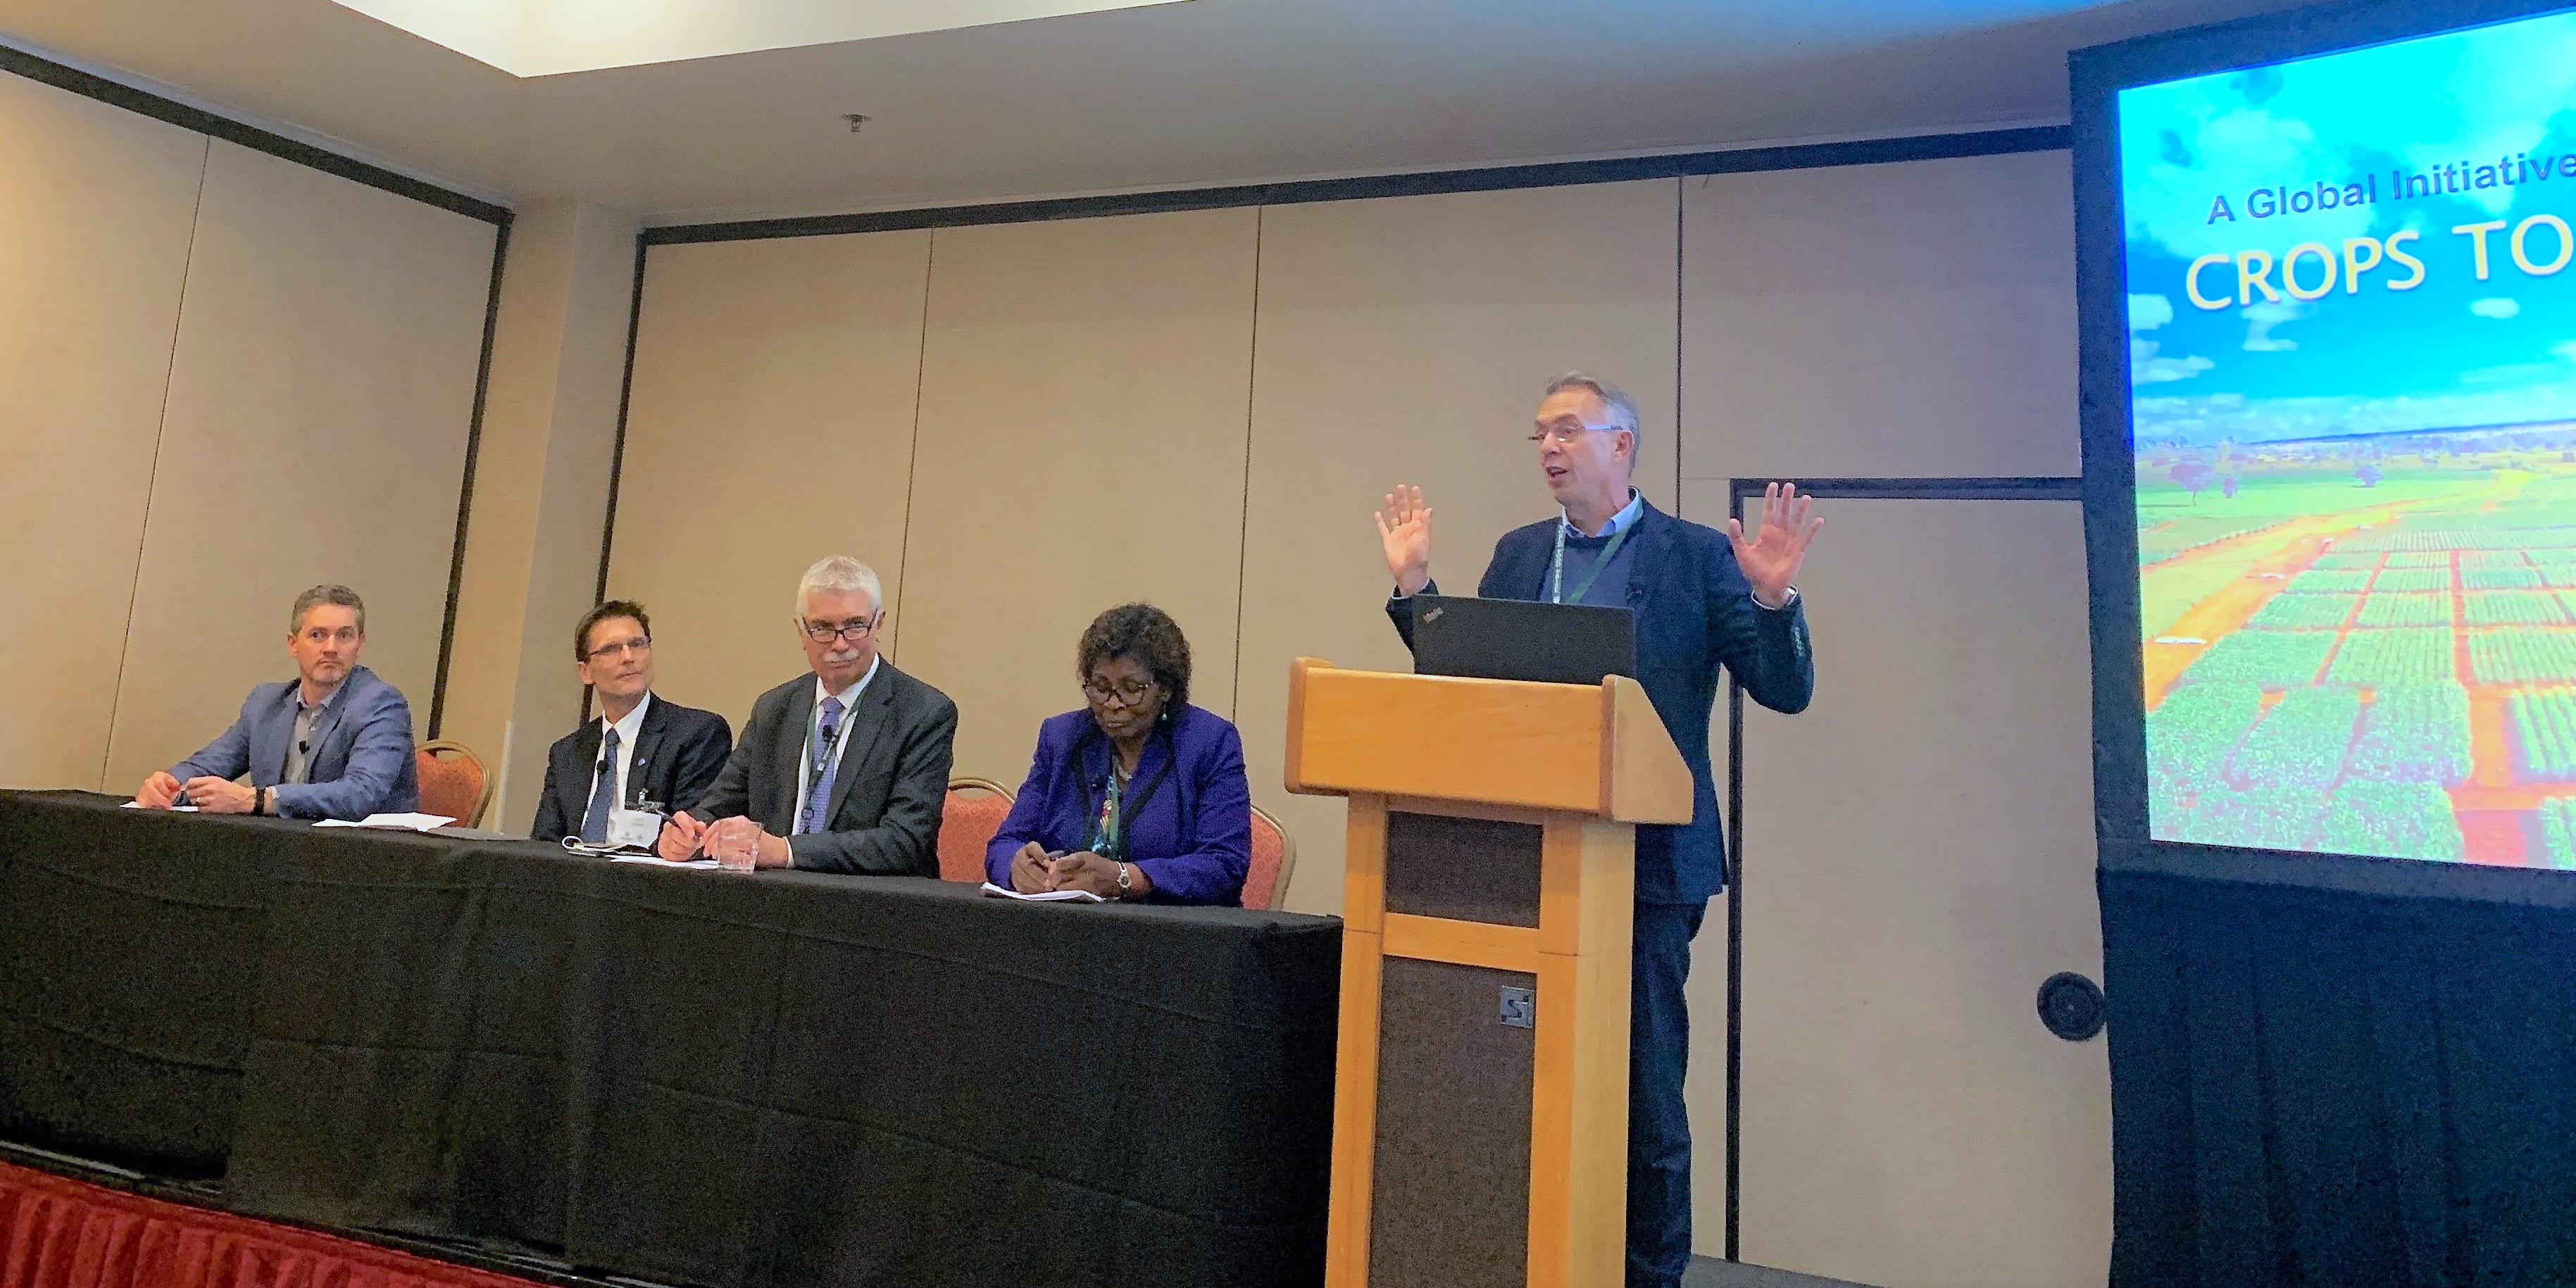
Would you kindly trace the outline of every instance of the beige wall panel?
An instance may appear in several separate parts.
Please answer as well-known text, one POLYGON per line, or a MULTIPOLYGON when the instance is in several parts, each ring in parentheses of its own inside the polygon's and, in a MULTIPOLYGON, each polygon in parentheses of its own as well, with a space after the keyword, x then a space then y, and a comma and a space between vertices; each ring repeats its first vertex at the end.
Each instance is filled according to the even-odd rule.
POLYGON ((205 137, 17 76, 0 74, 0 340, 0 446, 19 485, 0 509, 0 673, 12 678, 0 687, 0 786, 97 788, 101 784, 198 188, 205 158, 205 137))
POLYGON ((934 251, 913 518, 894 638, 898 664, 948 693, 961 706, 956 771, 1019 785, 1028 768, 1040 720, 1082 704, 1072 666, 1080 632, 1101 609, 1138 599, 1170 611, 1193 646, 1193 702, 1231 715, 1258 211, 1239 209, 940 230, 934 251))
POLYGON ((656 247, 649 252, 614 530, 609 593, 642 600, 655 619, 657 686, 674 701, 721 712, 739 732, 757 695, 806 668, 792 623, 796 580, 813 560, 835 553, 854 555, 878 570, 889 603, 898 603, 931 233, 902 232, 656 247))
MULTIPOLYGON (((575 205, 567 200, 531 203, 516 211, 494 320, 492 357, 480 434, 440 736, 473 748, 495 780, 504 780, 512 702, 516 688, 540 495, 547 485, 546 461, 552 429, 555 379, 565 344, 575 205)), ((600 504, 590 518, 590 579, 578 594, 587 602, 596 582, 598 537, 604 512, 606 469, 598 476, 600 504)), ((632 241, 627 248, 627 296, 632 299, 632 241)), ((509 802, 499 798, 487 823, 496 823, 509 802)))
POLYGON ((581 719, 585 692, 571 668, 570 636, 597 593, 599 527, 606 512, 633 296, 631 265, 636 228, 632 216, 585 204, 578 213, 545 471, 531 556, 504 796, 495 800, 496 825, 521 832, 532 825, 541 797, 548 746, 581 719))
POLYGON ((524 204, 516 210, 500 299, 441 735, 474 747, 496 779, 485 826, 520 832, 533 824, 549 743, 579 723, 584 692, 569 660, 571 634, 594 601, 633 300, 636 225, 631 216, 568 199, 524 204))
POLYGON ((1785 475, 1878 477, 2070 475, 2079 471, 2070 167, 2066 152, 1712 176, 1685 180, 1683 360, 1688 436, 1683 465, 1690 477, 1785 475))
POLYGON ((212 144, 180 321, 162 441, 107 778, 119 790, 196 749, 230 723, 250 685, 294 674, 283 647, 292 596, 318 581, 346 582, 368 601, 370 637, 363 660, 411 699, 416 736, 426 736, 497 230, 491 225, 218 140, 212 144))
MULTIPOLYGON (((2037 985, 2061 969, 2100 978, 2099 914, 2093 884, 2085 571, 2079 506, 2071 502, 1821 501, 1829 523, 1803 576, 1820 680, 1814 706, 1797 717, 1747 710, 1742 1254, 1749 1262, 1897 1288, 2071 1288, 2103 1282, 2110 1243, 2110 1120, 2105 1042, 2067 1043, 2045 1032, 2033 1010, 2037 985)), ((1722 1056, 1723 935, 1705 936, 1691 995, 1700 1023, 1694 1050, 1713 1075, 1722 1056)), ((1694 1103, 1701 1139, 1714 1150, 1723 1121, 1715 1094, 1694 1103)), ((1699 1246, 1714 1249, 1719 1231, 1707 1224, 1699 1246)))
POLYGON ((1498 535, 1547 516, 1553 509, 1526 436, 1545 381, 1571 368, 1614 378, 1639 399, 1646 440, 1637 483, 1658 506, 1674 503, 1675 183, 1649 182, 1282 206, 1265 211, 1244 584, 1242 675, 1238 707, 1255 801, 1281 817, 1299 847, 1287 906, 1306 911, 1338 911, 1342 876, 1342 804, 1336 799, 1286 796, 1281 786, 1287 664, 1297 654, 1323 657, 1345 666, 1406 670, 1411 664, 1382 611, 1390 587, 1370 514, 1398 480, 1420 484, 1435 512, 1434 574, 1448 592, 1472 594, 1498 535))

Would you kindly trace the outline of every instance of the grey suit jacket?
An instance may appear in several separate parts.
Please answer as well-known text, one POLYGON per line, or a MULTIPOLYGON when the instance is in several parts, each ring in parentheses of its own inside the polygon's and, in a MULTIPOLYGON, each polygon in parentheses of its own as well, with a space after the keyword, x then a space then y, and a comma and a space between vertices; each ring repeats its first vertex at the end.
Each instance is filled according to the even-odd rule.
POLYGON ((232 779, 248 772, 254 787, 275 787, 278 812, 289 817, 360 819, 374 812, 413 812, 418 806, 417 768, 408 703, 394 687, 363 666, 354 667, 314 721, 306 784, 282 784, 295 722, 298 680, 255 686, 235 723, 218 738, 168 772, 183 782, 198 775, 232 779))
POLYGON ((758 697, 739 741, 714 783, 690 813, 704 821, 747 814, 773 834, 789 836, 795 868, 847 874, 938 876, 937 840, 953 756, 958 709, 945 694, 881 661, 879 671, 858 700, 837 770, 824 832, 792 836, 805 738, 813 712, 816 680, 809 672, 758 697))

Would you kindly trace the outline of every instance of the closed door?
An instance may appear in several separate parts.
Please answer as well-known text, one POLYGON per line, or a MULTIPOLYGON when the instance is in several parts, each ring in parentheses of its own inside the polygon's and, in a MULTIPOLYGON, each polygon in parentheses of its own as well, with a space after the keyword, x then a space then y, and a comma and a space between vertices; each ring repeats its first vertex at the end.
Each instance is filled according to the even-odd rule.
MULTIPOLYGON (((2090 776, 2090 678, 2084 548, 2079 505, 2067 500, 1849 500, 1818 502, 1829 522, 1800 581, 1816 645, 1817 697, 1796 717, 1746 708, 1741 1255, 1747 1262, 1896 1288, 2068 1288, 2105 1282, 2111 1226, 2110 1118, 2105 1040, 2066 1043, 2041 1026, 2033 999, 2055 971, 2102 972, 2090 776)), ((1723 935, 1702 938, 1696 1056, 1712 1070, 1722 1064, 1723 935)), ((1700 522, 1724 524, 1726 493, 1712 486, 1685 497, 1700 522)), ((1702 1149, 1718 1149, 1722 1123, 1700 1115, 1702 1149)))

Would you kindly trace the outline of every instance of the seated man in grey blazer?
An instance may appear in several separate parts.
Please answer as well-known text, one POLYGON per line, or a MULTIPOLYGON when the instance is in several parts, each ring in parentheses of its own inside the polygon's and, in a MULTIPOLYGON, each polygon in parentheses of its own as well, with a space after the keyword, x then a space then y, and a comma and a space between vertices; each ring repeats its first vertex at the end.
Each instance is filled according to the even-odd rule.
POLYGON ((717 836, 748 831, 757 843, 756 865, 849 874, 938 876, 937 846, 959 712, 948 696, 885 663, 874 647, 885 618, 879 580, 868 566, 848 556, 831 556, 809 567, 800 582, 795 621, 811 671, 758 697, 737 746, 696 808, 675 814, 660 833, 659 853, 675 862, 712 849, 717 836))
POLYGON ((365 642, 365 608, 357 594, 345 586, 325 584, 306 590, 294 601, 286 647, 298 666, 298 680, 259 685, 252 690, 233 726, 185 761, 147 777, 134 800, 149 809, 191 804, 202 811, 356 820, 373 813, 414 811, 418 802, 417 772, 408 703, 393 686, 356 662, 365 642), (247 773, 252 782, 246 787, 231 781, 247 773))

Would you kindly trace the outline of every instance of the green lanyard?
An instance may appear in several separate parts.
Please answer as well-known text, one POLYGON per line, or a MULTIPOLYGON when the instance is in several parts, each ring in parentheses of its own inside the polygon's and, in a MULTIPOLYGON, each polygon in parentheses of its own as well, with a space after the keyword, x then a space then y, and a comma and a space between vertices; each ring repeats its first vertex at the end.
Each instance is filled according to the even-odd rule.
POLYGON ((1120 834, 1122 830, 1122 799, 1129 776, 1119 771, 1116 762, 1116 753, 1113 747, 1111 777, 1105 791, 1101 809, 1095 821, 1095 828, 1086 848, 1104 856, 1111 856, 1120 851, 1120 834))
MULTIPOLYGON (((1610 563, 1636 524, 1621 527, 1602 550, 1597 561, 1575 587, 1572 602, 1581 603, 1584 595, 1610 563)), ((1562 593, 1562 568, 1567 530, 1570 525, 1561 519, 1556 534, 1550 573, 1550 602, 1560 604, 1568 602, 1562 593)))

